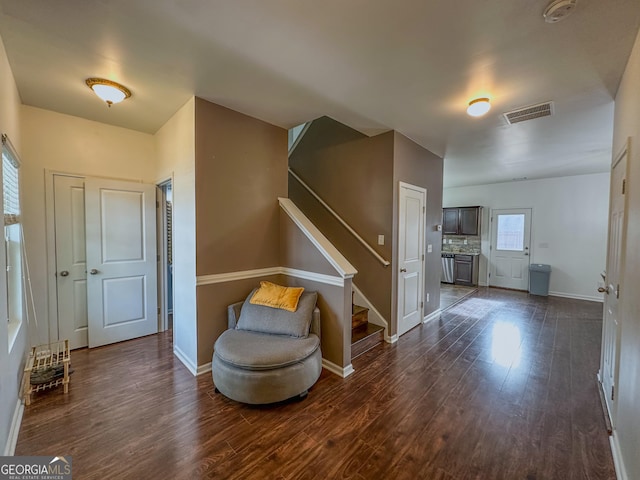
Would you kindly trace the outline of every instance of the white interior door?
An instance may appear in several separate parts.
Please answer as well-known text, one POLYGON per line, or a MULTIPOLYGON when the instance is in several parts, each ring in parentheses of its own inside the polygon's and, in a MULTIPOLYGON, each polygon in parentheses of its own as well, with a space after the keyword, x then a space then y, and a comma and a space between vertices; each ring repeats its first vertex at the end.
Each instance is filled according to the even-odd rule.
POLYGON ((398 335, 401 335, 422 322, 423 318, 424 272, 424 250, 426 195, 426 190, 401 182, 399 189, 399 231, 398 266, 399 270, 398 279, 398 335))
POLYGON ((56 254, 56 276, 59 338, 69 339, 70 348, 74 349, 88 346, 86 268, 85 223, 84 178, 54 175, 55 234, 56 254))
POLYGON ((528 270, 530 262, 530 247, 531 209, 504 209, 492 211, 491 222, 492 231, 491 238, 490 270, 489 285, 499 287, 527 291, 529 284, 529 277, 528 270))
POLYGON ((618 347, 620 339, 620 331, 618 309, 620 290, 619 285, 623 263, 621 255, 625 233, 625 199, 627 160, 627 148, 623 153, 616 158, 612 166, 610 185, 609 227, 607 261, 605 284, 600 290, 605 292, 604 304, 601 377, 603 391, 612 425, 615 425, 615 388, 618 372, 618 347))
POLYGON ((85 179, 85 191, 87 271, 89 346, 94 347, 151 334, 158 332, 156 255, 155 186, 131 182, 99 179, 85 179))

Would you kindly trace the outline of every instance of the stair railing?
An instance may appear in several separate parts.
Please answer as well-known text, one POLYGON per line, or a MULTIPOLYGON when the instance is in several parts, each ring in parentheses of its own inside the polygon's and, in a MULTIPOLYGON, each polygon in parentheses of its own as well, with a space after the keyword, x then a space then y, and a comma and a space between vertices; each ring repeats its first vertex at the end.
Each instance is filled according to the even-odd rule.
POLYGON ((374 256, 382 265, 386 267, 391 263, 380 255, 336 212, 308 185, 289 167, 288 170, 289 174, 294 178, 337 220, 344 226, 346 230, 374 256))

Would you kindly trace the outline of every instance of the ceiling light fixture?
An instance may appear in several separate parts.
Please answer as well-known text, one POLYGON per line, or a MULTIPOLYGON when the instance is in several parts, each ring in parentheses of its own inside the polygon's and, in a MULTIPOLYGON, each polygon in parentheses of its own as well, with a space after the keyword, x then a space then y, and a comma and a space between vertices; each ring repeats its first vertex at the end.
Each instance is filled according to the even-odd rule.
POLYGON ((99 78, 88 78, 86 81, 87 86, 93 90, 95 94, 105 102, 110 108, 112 104, 118 103, 131 96, 131 92, 129 89, 118 83, 113 81, 99 78))
POLYGON ((468 115, 475 117, 479 117, 485 115, 489 111, 491 107, 489 98, 483 97, 485 98, 478 98, 470 101, 467 110, 468 115))
POLYGON ((546 23, 556 23, 564 19, 570 15, 575 9, 577 4, 577 0, 553 0, 547 7, 544 12, 543 15, 546 23))

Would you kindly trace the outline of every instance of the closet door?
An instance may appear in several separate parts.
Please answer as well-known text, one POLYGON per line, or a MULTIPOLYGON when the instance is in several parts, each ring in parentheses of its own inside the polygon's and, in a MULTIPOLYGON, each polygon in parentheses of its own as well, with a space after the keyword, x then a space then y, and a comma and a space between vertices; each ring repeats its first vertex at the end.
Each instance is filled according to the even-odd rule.
POLYGON ((89 348, 156 333, 158 328, 156 250, 156 205, 155 186, 132 182, 86 178, 85 183, 85 210, 87 266, 88 329, 89 348))
POLYGON ((85 217, 84 178, 55 175, 54 181, 56 264, 57 269, 56 274, 59 339, 69 339, 71 350, 88 346, 86 268, 85 217))
POLYGON ((157 312, 155 226, 155 186, 133 182, 92 179, 60 175, 53 175, 54 188, 56 280, 58 314, 58 339, 69 339, 71 348, 92 347, 134 338, 157 332, 157 312))

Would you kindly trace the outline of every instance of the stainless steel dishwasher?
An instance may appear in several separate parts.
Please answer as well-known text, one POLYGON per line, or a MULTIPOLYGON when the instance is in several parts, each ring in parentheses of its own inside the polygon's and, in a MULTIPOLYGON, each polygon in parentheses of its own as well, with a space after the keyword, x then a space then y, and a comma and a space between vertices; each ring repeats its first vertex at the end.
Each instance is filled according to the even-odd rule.
POLYGON ((441 283, 454 283, 454 272, 455 258, 455 254, 451 253, 442 253, 442 268, 441 283))

